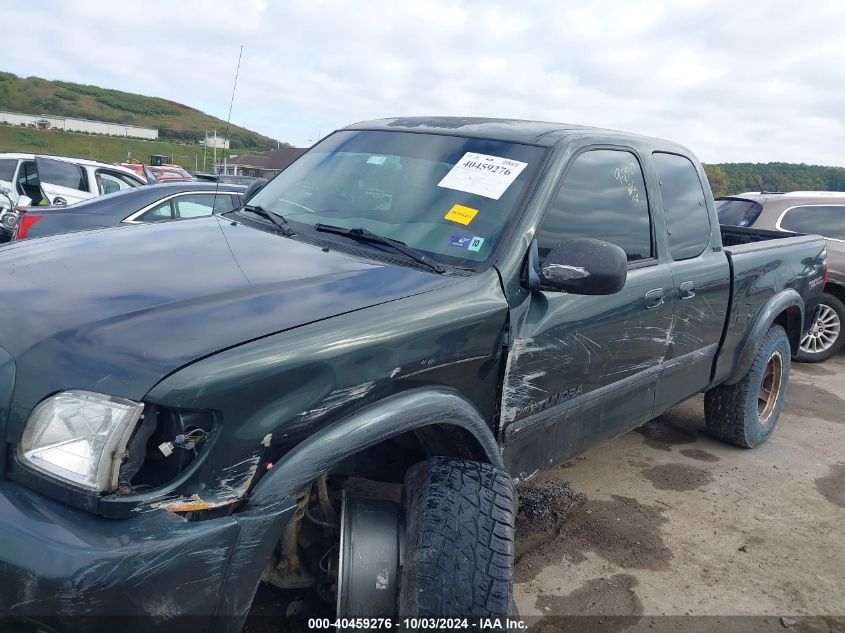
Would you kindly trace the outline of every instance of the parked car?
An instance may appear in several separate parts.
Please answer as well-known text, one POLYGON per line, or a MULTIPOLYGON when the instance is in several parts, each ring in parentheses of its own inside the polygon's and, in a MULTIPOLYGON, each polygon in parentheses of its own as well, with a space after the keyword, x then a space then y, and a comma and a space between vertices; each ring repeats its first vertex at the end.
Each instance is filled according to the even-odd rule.
POLYGON ((0 598, 16 614, 63 631, 84 614, 93 627, 113 632, 114 620, 95 616, 167 613, 143 627, 239 630, 261 580, 329 598, 341 617, 385 618, 403 628, 419 628, 410 618, 502 616, 510 613, 515 511, 514 484, 647 421, 702 391, 706 429, 721 440, 749 449, 766 441, 776 429, 790 374, 790 363, 821 295, 827 252, 823 238, 719 226, 703 167, 687 149, 671 142, 592 128, 512 120, 409 118, 357 123, 322 140, 235 212, 184 222, 97 231, 11 244, 0 250, 0 324, 0 389, 5 463, 0 472, 0 598))
POLYGON ((157 182, 172 181, 192 181, 197 180, 189 172, 182 168, 177 166, 147 166, 146 170, 151 173, 157 182))
POLYGON ((720 222, 725 224, 791 233, 822 235, 827 239, 829 270, 824 286, 824 291, 813 324, 803 338, 797 359, 806 362, 823 362, 845 348, 845 192, 826 192, 798 191, 787 193, 752 192, 717 198, 716 206, 720 222))
POLYGON ((34 205, 49 205, 70 204, 112 192, 146 185, 145 180, 129 170, 119 166, 96 161, 66 157, 13 153, 0 153, 0 186, 10 190, 13 203, 17 204, 17 198, 22 195, 29 197, 34 205))
POLYGON ((219 182, 222 184, 232 184, 249 185, 257 179, 256 177, 240 175, 222 174, 215 174, 199 172, 193 174, 195 179, 215 182, 219 182))
POLYGON ((56 234, 126 225, 198 218, 235 209, 242 205, 246 187, 227 185, 215 186, 209 183, 175 182, 125 190, 68 206, 48 207, 31 207, 24 209, 15 229, 13 239, 19 240, 56 234))
POLYGON ((149 170, 146 166, 140 163, 116 163, 120 166, 130 170, 143 179, 149 184, 154 184, 158 182, 154 175, 149 170))
POLYGON ((0 186, 0 244, 10 241, 16 228, 19 215, 18 205, 22 201, 29 203, 29 199, 25 197, 18 197, 18 203, 13 202, 11 191, 8 188, 0 186))

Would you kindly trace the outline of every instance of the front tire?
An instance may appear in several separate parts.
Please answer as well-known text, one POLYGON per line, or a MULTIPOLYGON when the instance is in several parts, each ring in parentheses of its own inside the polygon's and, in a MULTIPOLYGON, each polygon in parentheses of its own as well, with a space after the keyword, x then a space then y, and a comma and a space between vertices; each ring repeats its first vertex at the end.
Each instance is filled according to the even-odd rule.
POLYGON ((407 528, 398 607, 400 617, 506 617, 511 607, 514 546, 514 490, 509 474, 489 464, 453 458, 436 457, 412 466, 406 474, 403 496, 407 528))
POLYGON ((765 335, 749 370, 740 381, 732 385, 721 385, 705 392, 705 421, 708 432, 715 437, 729 443, 745 448, 752 448, 766 442, 774 431, 784 404, 790 374, 791 350, 789 341, 785 331, 780 325, 773 325, 765 335))
POLYGON ((802 362, 816 363, 825 361, 840 351, 845 343, 845 304, 835 296, 825 292, 821 298, 815 320, 808 331, 802 338, 801 344, 796 359, 802 362))

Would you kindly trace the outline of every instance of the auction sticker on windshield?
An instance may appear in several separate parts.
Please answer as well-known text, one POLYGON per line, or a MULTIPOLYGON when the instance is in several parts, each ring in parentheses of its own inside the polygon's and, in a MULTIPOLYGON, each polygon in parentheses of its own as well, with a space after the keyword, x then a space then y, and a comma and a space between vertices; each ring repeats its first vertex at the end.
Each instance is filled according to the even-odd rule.
POLYGON ((443 218, 459 224, 466 225, 470 224, 478 212, 478 210, 464 205, 455 204, 443 218))
POLYGON ((453 167, 438 184, 438 186, 455 190, 483 196, 491 199, 498 200, 528 164, 526 163, 505 158, 471 152, 467 152, 453 167))

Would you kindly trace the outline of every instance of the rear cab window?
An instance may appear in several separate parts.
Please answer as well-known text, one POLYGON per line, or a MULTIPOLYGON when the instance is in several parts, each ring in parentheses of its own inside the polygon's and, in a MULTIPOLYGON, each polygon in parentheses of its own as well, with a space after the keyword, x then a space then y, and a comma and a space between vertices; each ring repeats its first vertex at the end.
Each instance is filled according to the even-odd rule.
POLYGON ((711 238, 711 225, 702 184, 694 164, 686 156, 663 152, 653 152, 653 159, 659 182, 659 187, 668 233, 669 249, 673 260, 677 261, 697 257, 707 248, 711 238))

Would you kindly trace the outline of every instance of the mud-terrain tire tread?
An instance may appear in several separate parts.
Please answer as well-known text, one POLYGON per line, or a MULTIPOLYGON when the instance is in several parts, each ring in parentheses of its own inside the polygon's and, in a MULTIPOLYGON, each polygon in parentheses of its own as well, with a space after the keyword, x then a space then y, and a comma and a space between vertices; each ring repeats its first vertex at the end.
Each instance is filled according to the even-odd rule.
POLYGON ((772 434, 777 424, 786 396, 790 371, 790 344, 786 333, 781 325, 773 325, 763 338, 751 366, 741 380, 732 385, 721 385, 706 391, 704 404, 706 429, 709 434, 716 438, 743 448, 752 448, 766 441, 772 434), (760 425, 757 410, 757 395, 764 370, 773 352, 778 348, 782 350, 783 370, 781 392, 776 408, 772 415, 774 419, 765 429, 760 425))
POLYGON ((515 494, 510 476, 504 471, 489 464, 453 458, 435 457, 410 467, 406 474, 403 495, 407 527, 399 602, 399 617, 505 617, 510 613, 512 602, 512 576, 514 549, 515 494))
POLYGON ((838 338, 828 350, 817 353, 808 353, 799 349, 795 360, 806 363, 819 363, 827 360, 840 352, 845 346, 845 304, 839 298, 832 294, 828 293, 823 293, 821 302, 830 307, 838 314, 840 321, 840 332, 838 338))

